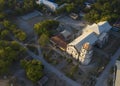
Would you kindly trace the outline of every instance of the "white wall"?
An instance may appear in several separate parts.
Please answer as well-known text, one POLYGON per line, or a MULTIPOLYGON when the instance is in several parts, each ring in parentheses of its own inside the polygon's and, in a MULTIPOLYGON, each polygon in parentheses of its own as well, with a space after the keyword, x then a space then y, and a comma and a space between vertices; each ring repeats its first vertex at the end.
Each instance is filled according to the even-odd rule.
POLYGON ((76 49, 72 46, 69 46, 68 44, 66 51, 67 53, 73 56, 73 59, 74 57, 77 61, 79 54, 76 49))
MULTIPOLYGON (((93 54, 93 50, 91 46, 91 49, 89 50, 84 49, 83 47, 81 48, 80 56, 79 56, 79 60, 83 64, 86 65, 89 64, 91 60, 91 58, 93 54)), ((92 45, 91 45, 92 46, 92 45)))
POLYGON ((53 11, 54 11, 58 8, 58 4, 51 2, 47 0, 40 0, 35 2, 38 4, 43 4, 48 7, 53 11))

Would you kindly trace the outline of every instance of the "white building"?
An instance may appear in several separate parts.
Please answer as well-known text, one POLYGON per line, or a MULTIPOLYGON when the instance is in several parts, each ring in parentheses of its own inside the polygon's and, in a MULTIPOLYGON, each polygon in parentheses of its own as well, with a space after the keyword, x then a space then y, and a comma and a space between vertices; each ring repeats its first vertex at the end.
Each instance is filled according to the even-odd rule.
POLYGON ((79 57, 79 61, 83 64, 89 64, 89 63, 91 60, 91 58, 93 54, 93 49, 92 45, 88 42, 86 42, 82 47, 80 52, 81 52, 79 57))
POLYGON ((90 62, 90 58, 92 55, 91 51, 92 52, 93 52, 92 49, 92 45, 94 45, 97 40, 97 38, 95 34, 93 34, 95 33, 91 31, 89 32, 88 32, 80 36, 67 45, 67 49, 66 50, 68 54, 72 55, 72 57, 73 57, 77 60, 82 62, 84 64, 88 64, 90 62), (86 61, 84 60, 87 59, 86 61))
POLYGON ((90 26, 90 25, 86 27, 83 31, 82 35, 81 35, 77 38, 67 45, 67 47, 66 52, 71 55, 72 55, 72 57, 81 62, 81 63, 86 65, 89 64, 90 60, 91 62, 91 58, 93 54, 93 48, 92 48, 94 44, 98 44, 99 47, 101 47, 107 42, 108 38, 108 32, 111 28, 111 27, 107 21, 103 21, 105 22, 101 22, 97 24, 94 24, 90 26))
POLYGON ((99 35, 104 32, 108 32, 112 27, 110 25, 107 21, 103 21, 105 22, 100 22, 96 24, 97 23, 91 24, 93 25, 88 25, 83 31, 83 32, 90 31, 90 30, 94 32, 98 35, 99 35))
POLYGON ((109 30, 112 28, 108 22, 106 21, 102 22, 97 23, 99 24, 94 23, 93 25, 89 25, 83 30, 83 34, 85 32, 93 31, 96 35, 98 38, 97 44, 98 43, 97 45, 101 48, 103 47, 103 46, 108 40, 109 35, 108 34, 109 30))
POLYGON ((48 7, 53 11, 54 11, 58 8, 58 4, 57 4, 53 2, 51 2, 47 0, 37 0, 36 3, 39 4, 43 4, 48 7))

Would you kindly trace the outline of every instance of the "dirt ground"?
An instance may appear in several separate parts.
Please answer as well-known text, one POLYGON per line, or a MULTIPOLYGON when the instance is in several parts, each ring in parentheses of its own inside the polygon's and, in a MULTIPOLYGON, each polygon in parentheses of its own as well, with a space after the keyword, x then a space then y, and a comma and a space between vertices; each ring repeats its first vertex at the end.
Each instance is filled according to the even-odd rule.
POLYGON ((0 86, 8 86, 8 80, 0 80, 0 86))
POLYGON ((45 85, 43 86, 70 86, 66 84, 65 81, 59 79, 56 75, 52 74, 50 74, 48 75, 49 79, 45 85))
POLYGON ((109 40, 105 47, 103 47, 103 51, 104 51, 109 54, 112 55, 113 55, 120 46, 120 38, 116 37, 112 35, 110 35, 109 40))

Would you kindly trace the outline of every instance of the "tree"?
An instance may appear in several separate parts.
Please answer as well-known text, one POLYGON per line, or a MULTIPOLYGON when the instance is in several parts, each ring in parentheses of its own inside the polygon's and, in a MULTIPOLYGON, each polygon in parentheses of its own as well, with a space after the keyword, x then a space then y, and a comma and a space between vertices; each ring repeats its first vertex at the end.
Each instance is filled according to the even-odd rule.
POLYGON ((111 0, 97 0, 96 3, 95 2, 92 6, 92 9, 85 15, 85 19, 90 22, 92 23, 95 22, 104 21, 102 20, 107 21, 111 22, 111 23, 116 21, 119 17, 120 11, 119 12, 120 8, 120 4, 119 6, 120 2, 119 0, 113 0, 115 1, 111 0))
POLYGON ((11 24, 10 21, 6 20, 3 21, 3 25, 5 28, 9 28, 11 24))
POLYGON ((33 68, 28 68, 27 73, 26 73, 28 78, 32 81, 35 82, 39 80, 40 80, 41 77, 43 77, 43 71, 40 71, 42 70, 38 67, 39 68, 35 67, 31 67, 33 68))
POLYGON ((100 18, 100 14, 95 10, 91 10, 88 14, 85 15, 85 19, 89 21, 87 22, 95 23, 93 22, 98 22, 100 18))
POLYGON ((8 20, 4 20, 1 24, 3 25, 3 29, 0 29, 0 75, 8 73, 9 69, 9 68, 13 63, 14 62, 18 60, 18 57, 20 57, 19 54, 20 56, 22 51, 22 57, 23 55, 23 54, 25 50, 25 49, 20 46, 16 41, 11 41, 11 36, 9 39, 9 35, 12 35, 10 34, 17 36, 20 40, 24 40, 26 38, 26 34, 22 31, 20 29, 16 29, 17 27, 9 21, 8 20))
POLYGON ((19 31, 16 35, 15 33, 15 37, 19 39, 20 41, 24 41, 26 38, 27 37, 25 32, 21 31, 19 31))
POLYGON ((9 60, 7 61, 12 62, 18 58, 16 58, 17 56, 17 52, 13 49, 11 48, 13 47, 8 46, 7 45, 4 49, 5 54, 3 58, 5 60, 9 60))
POLYGON ((58 21, 54 20, 45 20, 41 22, 34 25, 34 29, 36 33, 40 35, 45 34, 49 36, 50 35, 52 35, 53 31, 56 31, 54 30, 58 27, 59 23, 58 21))
POLYGON ((5 4, 5 0, 0 0, 0 11, 3 11, 5 4))
POLYGON ((19 50, 21 47, 17 41, 11 41, 11 47, 16 50, 19 50))
POLYGON ((0 13, 0 21, 4 19, 5 19, 6 15, 5 13, 1 12, 0 13))
POLYGON ((9 31, 11 34, 15 35, 15 36, 18 40, 23 41, 27 38, 27 36, 25 32, 19 29, 15 24, 13 24, 9 21, 8 20, 4 20, 2 23, 4 28, 3 32, 1 33, 2 35, 7 34, 9 31), (3 33, 3 32, 5 32, 3 33))
POLYGON ((0 41, 0 75, 4 74, 8 72, 10 66, 12 65, 13 61, 16 61, 18 54, 19 51, 17 51, 11 47, 11 43, 7 41, 2 41, 4 40, 0 41))
POLYGON ((70 5, 69 3, 66 7, 66 10, 68 13, 72 12, 75 8, 74 4, 72 2, 70 5))
POLYGON ((6 61, 0 59, 0 75, 4 74, 9 71, 8 70, 9 63, 10 62, 6 61))
POLYGON ((39 39, 40 40, 38 40, 40 45, 43 47, 49 42, 49 39, 48 35, 44 34, 42 34, 39 39))
POLYGON ((4 39, 8 37, 9 33, 9 31, 7 30, 3 30, 2 32, 1 30, 0 36, 3 40, 4 39))
POLYGON ((28 78, 29 79, 34 82, 36 82, 42 78, 44 74, 43 71, 44 67, 40 61, 36 60, 31 60, 29 61, 25 60, 21 60, 21 64, 24 69, 26 70, 26 74, 28 78))

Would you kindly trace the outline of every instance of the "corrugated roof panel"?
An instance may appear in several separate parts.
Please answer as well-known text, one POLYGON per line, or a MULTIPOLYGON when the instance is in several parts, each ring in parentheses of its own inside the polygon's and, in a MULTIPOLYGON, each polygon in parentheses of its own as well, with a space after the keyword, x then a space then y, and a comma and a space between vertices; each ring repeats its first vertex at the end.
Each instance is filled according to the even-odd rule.
POLYGON ((96 42, 98 38, 97 37, 94 33, 95 32, 91 32, 84 34, 80 36, 70 43, 67 45, 71 45, 75 46, 78 51, 80 51, 81 48, 83 44, 87 42, 91 44, 91 45, 95 43, 96 42))

